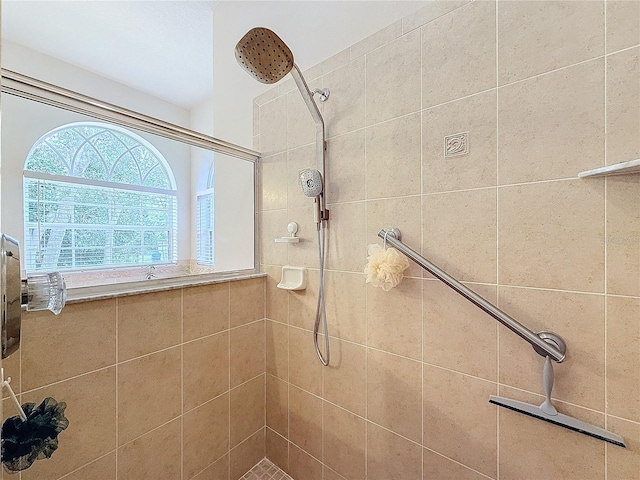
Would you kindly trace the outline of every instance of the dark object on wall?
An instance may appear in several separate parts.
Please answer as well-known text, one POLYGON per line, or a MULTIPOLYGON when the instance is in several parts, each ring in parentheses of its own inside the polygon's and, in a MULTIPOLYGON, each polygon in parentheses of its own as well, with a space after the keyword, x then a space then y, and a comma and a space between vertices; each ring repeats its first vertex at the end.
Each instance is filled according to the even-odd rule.
POLYGON ((69 421, 63 414, 67 406, 65 402, 59 402, 48 396, 36 408, 34 403, 27 403, 22 406, 27 418, 24 422, 19 416, 9 417, 2 426, 2 463, 8 471, 15 472, 27 469, 38 459, 50 458, 58 446, 58 435, 69 426, 69 421))

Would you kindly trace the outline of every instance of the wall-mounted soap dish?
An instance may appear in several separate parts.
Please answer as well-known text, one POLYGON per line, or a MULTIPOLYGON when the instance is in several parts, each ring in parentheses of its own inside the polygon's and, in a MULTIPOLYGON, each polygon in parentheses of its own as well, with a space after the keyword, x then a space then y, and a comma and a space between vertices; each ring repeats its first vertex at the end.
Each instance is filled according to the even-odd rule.
POLYGON ((290 236, 286 237, 279 237, 275 238, 275 243, 299 243, 300 239, 296 235, 298 228, 297 222, 290 222, 287 227, 290 236))
POLYGON ((277 287, 282 289, 291 290, 303 290, 306 288, 307 276, 307 269, 303 267, 287 266, 283 266, 282 271, 281 280, 277 287))

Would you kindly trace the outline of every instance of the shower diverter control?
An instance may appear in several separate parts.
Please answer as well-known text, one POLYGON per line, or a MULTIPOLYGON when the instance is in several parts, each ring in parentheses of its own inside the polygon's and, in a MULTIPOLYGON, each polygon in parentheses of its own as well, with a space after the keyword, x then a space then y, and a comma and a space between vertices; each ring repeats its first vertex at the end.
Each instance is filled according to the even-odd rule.
POLYGON ((0 234, 0 283, 1 307, 1 337, 2 359, 6 358, 18 349, 20 342, 21 320, 21 313, 23 308, 28 311, 49 310, 58 315, 66 303, 66 286, 63 276, 57 272, 29 275, 26 280, 21 280, 20 269, 20 251, 18 241, 8 235, 0 234))

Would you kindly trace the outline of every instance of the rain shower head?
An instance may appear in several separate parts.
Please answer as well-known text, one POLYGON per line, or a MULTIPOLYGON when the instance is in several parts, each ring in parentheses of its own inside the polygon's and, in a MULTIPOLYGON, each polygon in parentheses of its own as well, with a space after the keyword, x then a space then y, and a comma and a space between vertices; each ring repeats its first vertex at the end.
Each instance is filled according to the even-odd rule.
POLYGON ((299 171, 299 183, 301 187, 304 194, 308 197, 316 197, 320 195, 323 191, 323 182, 322 177, 319 171, 315 169, 304 169, 299 171))
POLYGON ((261 27, 256 27, 247 32, 237 44, 235 48, 235 55, 238 62, 247 72, 260 82, 266 84, 272 84, 277 82, 290 72, 294 66, 294 57, 287 45, 271 30, 261 27))

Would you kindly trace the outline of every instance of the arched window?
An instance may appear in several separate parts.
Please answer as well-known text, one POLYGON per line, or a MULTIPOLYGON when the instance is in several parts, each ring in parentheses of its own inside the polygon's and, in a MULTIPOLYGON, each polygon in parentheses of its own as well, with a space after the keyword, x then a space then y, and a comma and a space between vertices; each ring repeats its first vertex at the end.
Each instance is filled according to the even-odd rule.
POLYGON ((212 165, 209 171, 206 190, 199 191, 197 195, 197 263, 201 265, 214 265, 214 165, 212 165))
POLYGON ((26 159, 23 180, 26 270, 78 270, 176 262, 177 208, 176 185, 171 170, 163 156, 146 140, 125 129, 105 124, 84 122, 65 125, 47 133, 34 144, 26 159))

